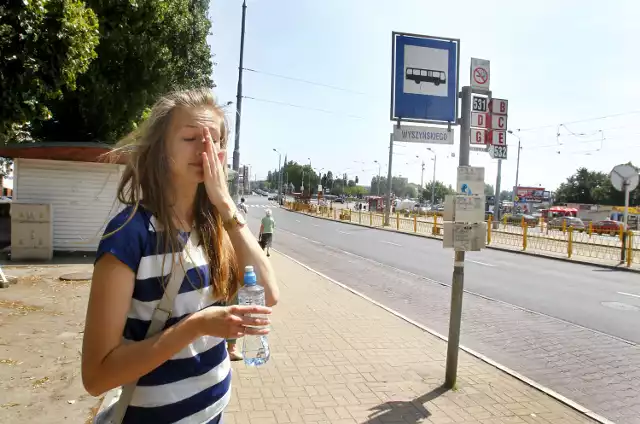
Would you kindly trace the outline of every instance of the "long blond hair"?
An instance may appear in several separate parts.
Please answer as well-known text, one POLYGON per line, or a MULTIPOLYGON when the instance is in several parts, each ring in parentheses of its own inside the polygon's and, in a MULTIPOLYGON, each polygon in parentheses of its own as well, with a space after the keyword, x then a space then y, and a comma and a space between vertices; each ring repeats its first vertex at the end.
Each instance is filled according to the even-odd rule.
MULTIPOLYGON (((178 108, 210 108, 221 117, 220 134, 220 149, 226 149, 228 132, 222 109, 217 104, 210 89, 193 89, 173 92, 162 97, 153 107, 148 118, 135 130, 118 143, 118 147, 108 154, 110 160, 117 160, 124 156, 126 165, 117 190, 118 201, 133 208, 131 215, 124 225, 134 216, 140 204, 152 213, 162 230, 161 234, 165 252, 172 253, 179 251, 178 231, 173 221, 170 194, 167 190, 166 178, 170 173, 166 144, 166 136, 174 111, 178 108)), ((240 273, 234 250, 224 229, 220 214, 210 201, 202 182, 197 189, 194 205, 195 228, 209 263, 213 298, 229 300, 234 296, 238 288, 240 273)))

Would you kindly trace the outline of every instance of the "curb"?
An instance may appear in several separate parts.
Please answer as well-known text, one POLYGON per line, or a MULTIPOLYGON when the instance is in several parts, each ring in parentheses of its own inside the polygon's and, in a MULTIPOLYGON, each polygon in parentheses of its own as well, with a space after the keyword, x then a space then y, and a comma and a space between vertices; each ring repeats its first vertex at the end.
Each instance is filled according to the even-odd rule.
MULTIPOLYGON (((615 424, 615 423, 583 406, 552 390, 505 366, 467 347, 460 345, 459 349, 470 355, 516 379, 580 413, 593 420, 602 424, 615 424)), ((432 335, 445 342, 449 341, 447 337, 435 331, 376 301, 364 294, 316 270, 288 255, 278 250, 272 249, 280 255, 322 278, 344 289, 406 322, 432 335)))
MULTIPOLYGON (((640 273, 640 269, 623 267, 619 265, 610 265, 590 262, 585 260, 579 260, 560 257, 542 254, 487 245, 484 248, 505 252, 524 255, 546 259, 561 261, 563 262, 596 267, 618 271, 636 273, 640 273)), ((317 219, 322 219, 328 221, 361 227, 384 231, 386 231, 434 240, 441 240, 443 239, 425 234, 420 234, 400 231, 390 228, 377 227, 351 222, 336 220, 320 216, 316 216, 297 211, 293 211, 286 208, 282 208, 283 210, 317 219)))

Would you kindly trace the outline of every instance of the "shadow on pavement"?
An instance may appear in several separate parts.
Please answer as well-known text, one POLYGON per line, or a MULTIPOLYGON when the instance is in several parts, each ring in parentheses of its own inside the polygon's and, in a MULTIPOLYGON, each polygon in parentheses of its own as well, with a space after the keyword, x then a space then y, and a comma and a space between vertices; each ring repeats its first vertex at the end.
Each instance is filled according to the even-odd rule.
POLYGON ((367 421, 363 421, 363 424, 373 424, 399 422, 410 424, 417 424, 421 422, 432 415, 430 411, 423 405, 437 398, 445 393, 449 390, 442 385, 429 392, 411 401, 389 401, 369 409, 372 413, 367 421))

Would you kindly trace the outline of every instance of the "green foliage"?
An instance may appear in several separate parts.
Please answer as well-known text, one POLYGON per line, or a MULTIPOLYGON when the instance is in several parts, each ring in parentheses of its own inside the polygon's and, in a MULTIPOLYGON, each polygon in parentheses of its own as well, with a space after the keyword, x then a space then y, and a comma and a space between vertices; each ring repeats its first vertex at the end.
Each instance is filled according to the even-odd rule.
POLYGON ((78 76, 86 71, 96 56, 95 48, 98 44, 98 21, 94 12, 79 0, 32 0, 7 2, 0 6, 0 138, 8 142, 18 137, 17 132, 28 127, 29 122, 36 120, 49 120, 52 114, 47 106, 48 101, 61 98, 64 92, 72 92, 76 89, 78 76))
POLYGON ((346 188, 345 188, 344 192, 347 196, 351 197, 355 197, 367 195, 367 191, 365 187, 361 186, 354 185, 346 188))
POLYGON ((484 192, 485 196, 492 196, 495 194, 495 190, 493 185, 485 183, 484 192))
MULTIPOLYGON (((450 186, 445 186, 441 181, 435 181, 435 203, 442 203, 444 200, 446 195, 455 193, 455 190, 450 186)), ((422 198, 426 201, 431 201, 431 196, 433 183, 431 182, 426 184, 425 188, 422 192, 422 198)))
MULTIPOLYGON (((393 177, 391 191, 396 197, 407 198, 416 198, 420 187, 414 184, 409 184, 406 178, 398 177, 393 177)), ((370 193, 377 195, 378 193, 378 184, 380 187, 380 196, 385 196, 388 186, 386 177, 382 177, 378 180, 378 176, 374 176, 371 181, 370 193)))
POLYGON ((500 201, 511 201, 513 198, 513 191, 511 190, 502 190, 499 197, 500 199, 500 201))
POLYGON ((63 89, 63 97, 47 102, 55 118, 33 128, 37 136, 50 140, 114 142, 134 128, 143 118, 149 107, 163 94, 174 89, 213 86, 211 78, 212 70, 211 53, 206 41, 211 25, 207 17, 209 0, 175 0, 169 1, 147 0, 86 0, 87 5, 95 11, 99 20, 100 43, 96 49, 98 56, 89 66, 88 70, 77 78, 77 90, 63 89))
MULTIPOLYGON (((555 203, 574 203, 597 204, 617 206, 624 205, 624 193, 615 189, 611 184, 609 175, 603 172, 591 171, 585 168, 579 168, 576 173, 567 178, 567 181, 561 184, 555 193, 555 203)), ((633 190, 630 194, 630 205, 636 205, 640 204, 640 187, 633 190)), ((633 166, 630 162, 629 165, 633 166)))

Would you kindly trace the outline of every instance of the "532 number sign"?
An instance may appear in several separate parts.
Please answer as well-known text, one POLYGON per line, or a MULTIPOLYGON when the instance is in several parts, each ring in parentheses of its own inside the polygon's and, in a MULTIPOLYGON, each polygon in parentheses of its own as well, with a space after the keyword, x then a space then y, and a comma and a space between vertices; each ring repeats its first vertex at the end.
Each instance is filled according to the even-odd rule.
POLYGON ((507 146, 492 145, 489 149, 490 156, 494 159, 507 159, 507 146))

